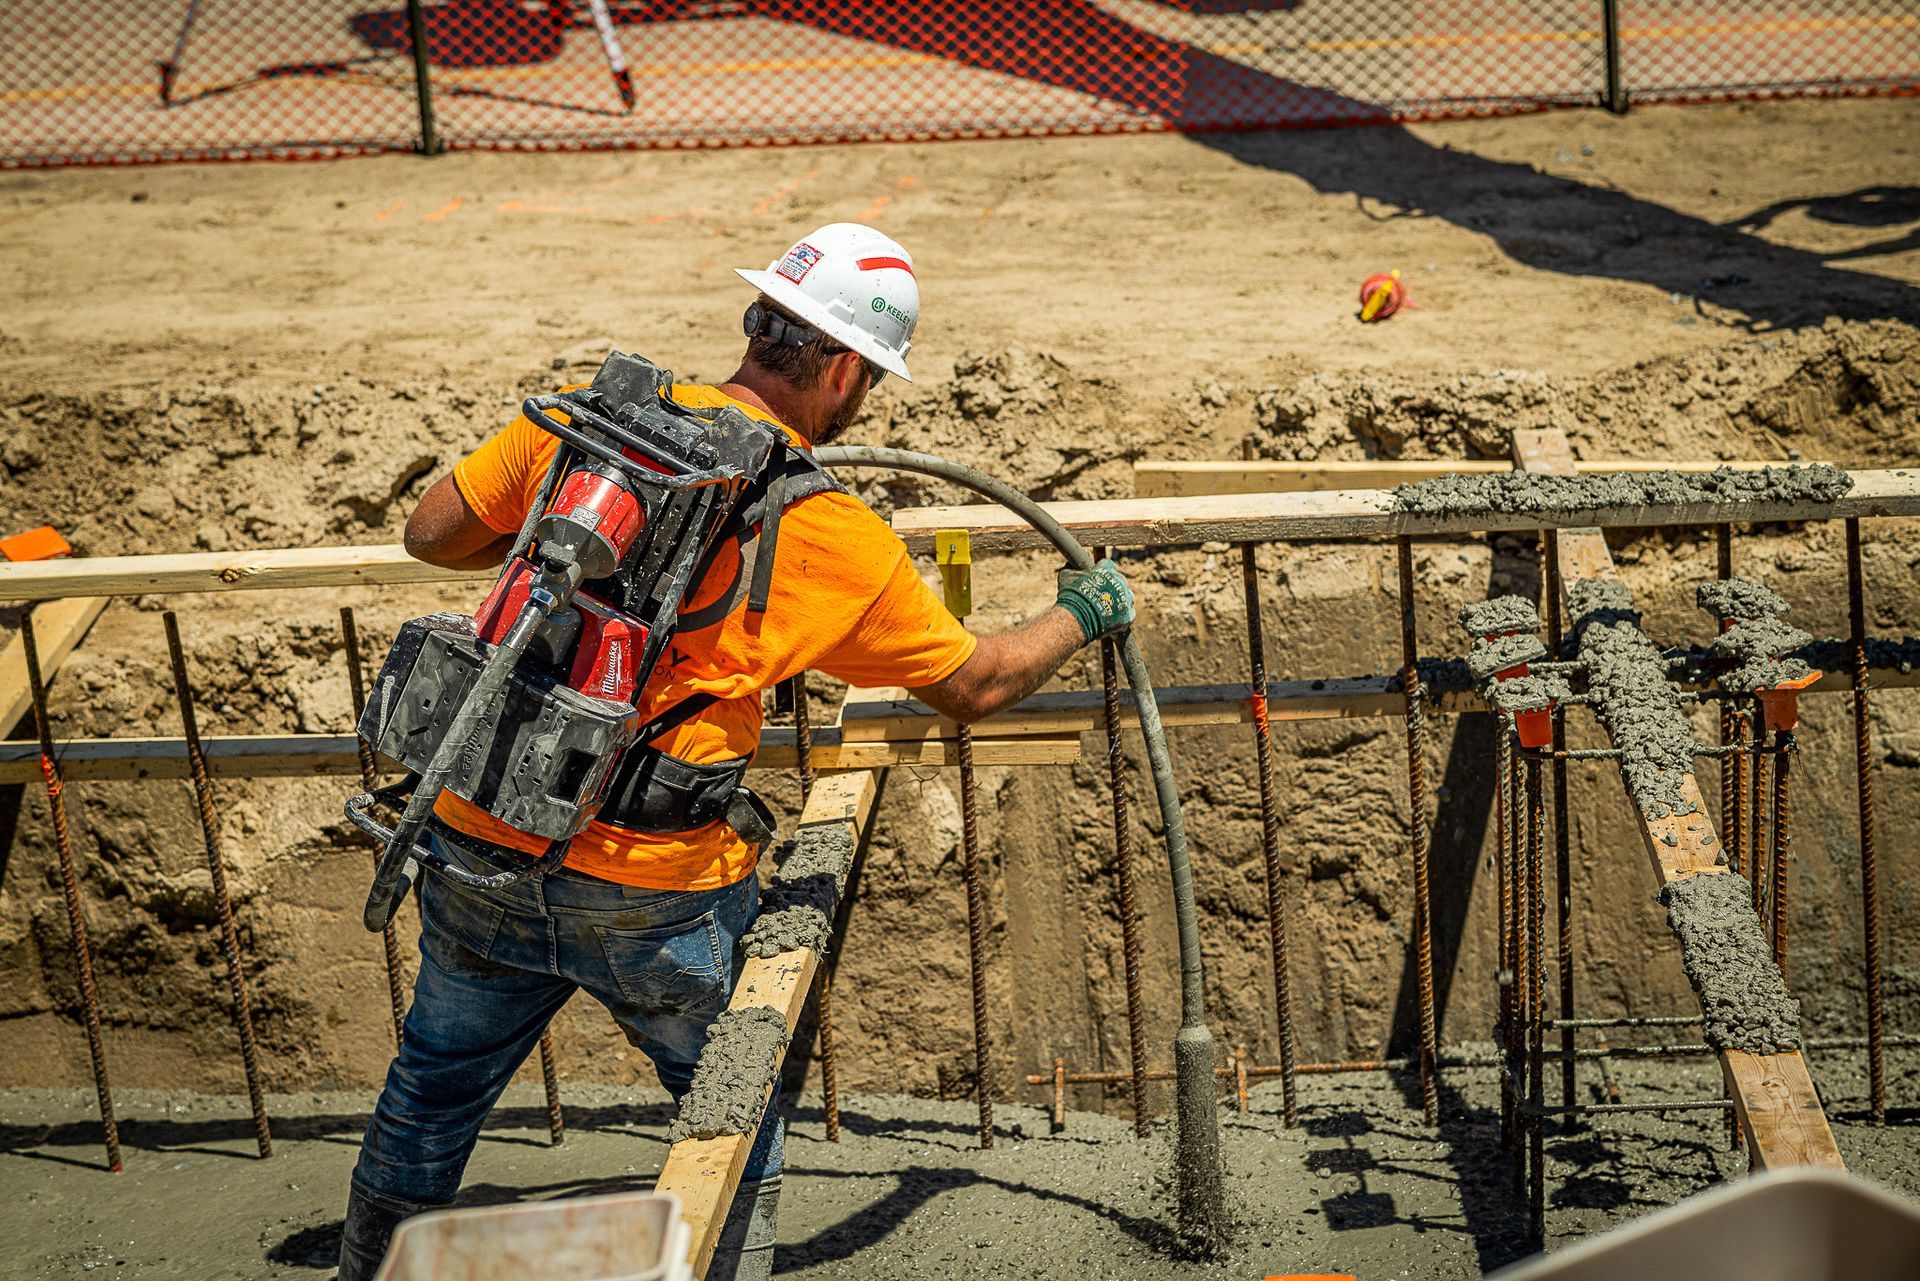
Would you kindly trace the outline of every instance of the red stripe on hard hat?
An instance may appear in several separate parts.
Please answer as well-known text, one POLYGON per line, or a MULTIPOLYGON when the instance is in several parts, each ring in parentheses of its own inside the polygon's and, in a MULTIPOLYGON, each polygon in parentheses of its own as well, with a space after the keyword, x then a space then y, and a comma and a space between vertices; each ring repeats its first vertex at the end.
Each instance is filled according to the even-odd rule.
POLYGON ((911 265, 905 260, 894 257, 876 257, 857 260, 857 265, 860 270, 867 271, 888 268, 895 268, 905 271, 912 277, 913 273, 911 265))

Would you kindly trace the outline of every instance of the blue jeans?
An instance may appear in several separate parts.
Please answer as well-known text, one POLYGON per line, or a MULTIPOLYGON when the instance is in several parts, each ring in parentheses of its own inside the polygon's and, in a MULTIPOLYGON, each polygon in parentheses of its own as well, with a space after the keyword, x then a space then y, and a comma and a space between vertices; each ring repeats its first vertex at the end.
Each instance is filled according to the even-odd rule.
MULTIPOLYGON (((422 965, 396 1057, 363 1141, 353 1180, 367 1193, 412 1207, 443 1205, 453 1200, 484 1119, 553 1016, 579 988, 605 1005, 632 1045, 650 1057, 662 1082, 677 1101, 686 1092, 711 1023, 726 1007, 739 970, 738 939, 759 913, 758 883, 753 876, 717 891, 647 891, 564 870, 495 891, 472 891, 428 871, 420 885, 422 965)), ((776 1097, 754 1143, 742 1181, 769 1179, 782 1169, 783 1130, 776 1097)), ((434 848, 473 872, 492 873, 522 860, 477 842, 455 843, 429 833, 434 848)))

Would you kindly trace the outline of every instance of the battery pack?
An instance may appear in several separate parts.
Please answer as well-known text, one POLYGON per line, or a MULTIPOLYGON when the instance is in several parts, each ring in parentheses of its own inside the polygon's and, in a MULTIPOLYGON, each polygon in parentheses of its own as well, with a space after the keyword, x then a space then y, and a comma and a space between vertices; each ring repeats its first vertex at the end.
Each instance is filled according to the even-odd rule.
MULTIPOLYGON (((593 697, 567 685, 548 664, 525 662, 514 668, 504 698, 487 710, 458 757, 445 789, 518 830, 550 841, 577 835, 598 811, 608 777, 640 727, 632 702, 593 697)), ((440 612, 404 624, 381 670, 357 731, 383 759, 404 770, 424 773, 494 646, 478 638, 472 618, 440 612)))

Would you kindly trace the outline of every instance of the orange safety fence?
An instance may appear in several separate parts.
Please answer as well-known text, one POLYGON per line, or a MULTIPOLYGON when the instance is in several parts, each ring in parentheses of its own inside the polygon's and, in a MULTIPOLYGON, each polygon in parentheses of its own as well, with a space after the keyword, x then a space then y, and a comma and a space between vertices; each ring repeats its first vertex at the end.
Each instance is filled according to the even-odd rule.
MULTIPOLYGON (((1500 114, 1570 105, 1814 94, 1908 93, 1920 88, 1920 7, 1902 0, 1260 0, 438 0, 419 11, 436 140, 447 148, 549 149, 712 146, 1326 126, 1500 114)), ((0 58, 0 167, 323 156, 421 148, 424 120, 407 5, 399 0, 11 0, 0 58)))

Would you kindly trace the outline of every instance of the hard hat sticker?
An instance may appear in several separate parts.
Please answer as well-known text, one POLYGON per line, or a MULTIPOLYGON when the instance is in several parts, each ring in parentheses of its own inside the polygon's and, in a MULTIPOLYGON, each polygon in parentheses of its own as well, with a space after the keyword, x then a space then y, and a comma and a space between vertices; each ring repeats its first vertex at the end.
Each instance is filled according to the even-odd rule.
POLYGON ((810 270, 823 256, 821 252, 808 244, 802 242, 794 245, 788 252, 775 269, 778 274, 796 284, 801 283, 810 270))

